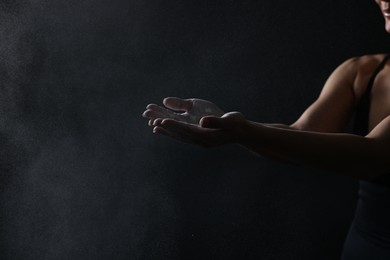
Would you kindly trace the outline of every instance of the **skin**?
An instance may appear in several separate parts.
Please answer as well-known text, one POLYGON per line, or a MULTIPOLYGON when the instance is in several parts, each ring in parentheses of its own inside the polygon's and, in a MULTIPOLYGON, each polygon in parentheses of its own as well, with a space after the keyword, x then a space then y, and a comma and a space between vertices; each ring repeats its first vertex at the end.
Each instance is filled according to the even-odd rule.
POLYGON ((390 16, 386 15, 386 13, 390 14, 390 5, 389 3, 390 1, 383 1, 377 0, 375 1, 381 10, 385 20, 385 28, 387 32, 390 32, 390 16))
MULTIPOLYGON (((369 133, 365 136, 344 133, 345 127, 364 93, 371 74, 382 60, 384 54, 360 56, 347 60, 335 69, 326 82, 317 100, 305 110, 303 114, 292 125, 259 123, 248 120, 239 112, 224 113, 220 108, 211 102, 199 99, 164 98, 164 107, 153 104, 147 106, 143 116, 149 119, 149 123, 155 134, 165 135, 178 140, 207 148, 232 143, 237 143, 263 156, 294 164, 328 170, 338 174, 346 175, 365 180, 374 180, 390 172, 390 154, 388 150, 390 146, 390 64, 386 64, 376 77, 371 94, 371 104, 369 118, 369 133)), ((385 20, 386 31, 390 33, 390 1, 382 1, 376 1, 385 20)))

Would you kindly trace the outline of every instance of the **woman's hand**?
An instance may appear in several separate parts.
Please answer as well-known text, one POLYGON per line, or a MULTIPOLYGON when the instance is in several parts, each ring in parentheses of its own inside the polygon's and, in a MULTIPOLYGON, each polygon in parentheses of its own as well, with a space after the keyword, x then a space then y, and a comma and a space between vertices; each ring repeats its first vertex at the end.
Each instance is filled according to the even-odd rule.
POLYGON ((237 112, 224 113, 220 108, 211 102, 199 99, 183 99, 170 97, 165 98, 163 102, 166 108, 153 104, 148 105, 146 110, 143 114, 144 117, 149 118, 149 125, 153 127, 153 132, 157 134, 162 134, 183 142, 199 145, 203 147, 210 147, 230 143, 239 142, 243 137, 243 130, 247 124, 247 122, 242 114, 237 112))
POLYGON ((245 137, 245 127, 248 123, 240 112, 231 112, 225 114, 221 117, 208 116, 201 118, 199 124, 192 124, 172 119, 155 119, 153 127, 153 132, 157 134, 161 134, 183 142, 197 145, 206 148, 232 143, 236 143, 242 141, 245 137))
POLYGON ((149 104, 146 108, 147 110, 143 113, 143 117, 149 118, 149 125, 153 126, 154 121, 157 119, 173 119, 182 122, 193 124, 199 124, 200 119, 205 116, 214 116, 221 117, 224 113, 218 106, 213 103, 209 101, 194 98, 190 99, 184 99, 173 97, 168 97, 163 100, 164 107, 159 106, 154 104, 149 104))

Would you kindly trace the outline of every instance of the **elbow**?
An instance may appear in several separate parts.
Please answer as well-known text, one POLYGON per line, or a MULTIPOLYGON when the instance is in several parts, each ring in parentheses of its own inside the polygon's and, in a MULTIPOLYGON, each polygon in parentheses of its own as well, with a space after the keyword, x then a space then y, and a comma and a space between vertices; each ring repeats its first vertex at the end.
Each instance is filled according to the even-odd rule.
POLYGON ((363 150, 365 151, 363 156, 360 157, 356 162, 357 169, 362 175, 361 179, 368 181, 380 181, 386 178, 390 180, 390 155, 388 152, 388 148, 389 142, 381 138, 377 138, 366 136, 365 140, 369 142, 367 146, 363 150))
POLYGON ((380 156, 377 152, 374 156, 367 155, 369 156, 360 157, 359 159, 355 158, 350 158, 350 160, 343 161, 339 161, 339 166, 335 170, 335 174, 345 175, 361 180, 372 182, 376 182, 381 181, 384 179, 390 179, 390 160, 389 156, 380 156))

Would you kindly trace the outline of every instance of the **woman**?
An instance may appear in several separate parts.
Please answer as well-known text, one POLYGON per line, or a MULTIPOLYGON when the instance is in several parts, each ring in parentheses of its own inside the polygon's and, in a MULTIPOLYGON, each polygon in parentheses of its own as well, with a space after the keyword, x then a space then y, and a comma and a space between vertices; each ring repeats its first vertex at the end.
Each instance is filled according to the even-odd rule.
MULTIPOLYGON (((296 122, 290 125, 276 124, 265 124, 249 121, 239 112, 225 113, 214 104, 208 101, 197 99, 166 98, 163 102, 166 108, 152 104, 148 105, 143 115, 148 119, 154 133, 165 135, 186 142, 208 147, 232 143, 238 143, 262 155, 274 158, 278 160, 305 166, 328 170, 340 174, 352 176, 360 179, 359 199, 355 217, 345 243, 342 259, 390 259, 390 92, 390 55, 378 54, 352 58, 341 64, 328 78, 319 97, 301 116, 296 122), (344 133, 345 126, 356 111, 355 134, 344 133)), ((390 0, 376 0, 385 20, 386 31, 390 33, 390 0)))

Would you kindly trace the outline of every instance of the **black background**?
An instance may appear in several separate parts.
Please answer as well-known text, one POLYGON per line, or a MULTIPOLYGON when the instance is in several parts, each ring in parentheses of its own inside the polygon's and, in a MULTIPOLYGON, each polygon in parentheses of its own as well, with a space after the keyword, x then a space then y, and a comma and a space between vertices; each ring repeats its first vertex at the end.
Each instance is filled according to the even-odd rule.
POLYGON ((389 40, 384 30, 383 19, 373 1, 290 1, 120 0, 1 0, 0 5, 0 148, 1 186, 1 259, 257 259, 272 260, 337 259, 355 208, 357 181, 351 178, 282 164, 259 157, 240 147, 232 145, 206 150, 153 135, 141 115, 148 103, 160 103, 164 96, 195 97, 212 100, 226 111, 241 111, 248 119, 264 122, 292 123, 317 96, 327 76, 345 59, 365 54, 387 52, 389 40))

